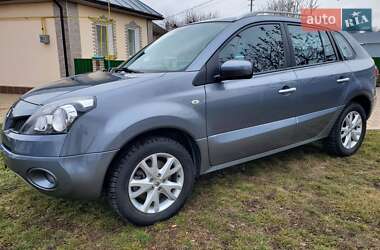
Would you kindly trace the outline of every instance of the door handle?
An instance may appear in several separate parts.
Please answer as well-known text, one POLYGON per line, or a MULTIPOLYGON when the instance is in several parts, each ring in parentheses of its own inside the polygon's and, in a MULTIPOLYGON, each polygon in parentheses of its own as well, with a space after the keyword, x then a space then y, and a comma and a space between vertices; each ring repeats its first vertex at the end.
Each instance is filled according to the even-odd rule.
POLYGON ((339 78, 337 81, 337 83, 342 83, 351 81, 350 80, 350 78, 346 77, 348 78, 339 78))
POLYGON ((295 92, 297 90, 294 86, 293 88, 284 87, 284 88, 279 90, 278 93, 281 94, 289 94, 295 92))

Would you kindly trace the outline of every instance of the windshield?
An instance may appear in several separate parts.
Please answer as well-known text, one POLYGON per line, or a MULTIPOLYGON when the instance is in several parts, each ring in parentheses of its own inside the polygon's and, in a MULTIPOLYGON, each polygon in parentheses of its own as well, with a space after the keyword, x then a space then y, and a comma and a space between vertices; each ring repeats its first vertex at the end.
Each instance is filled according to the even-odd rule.
POLYGON ((120 67, 120 69, 125 69, 131 72, 162 72, 181 71, 185 70, 208 44, 228 23, 222 22, 215 22, 213 23, 204 23, 191 25, 176 29, 163 36, 138 54, 125 64, 120 67))

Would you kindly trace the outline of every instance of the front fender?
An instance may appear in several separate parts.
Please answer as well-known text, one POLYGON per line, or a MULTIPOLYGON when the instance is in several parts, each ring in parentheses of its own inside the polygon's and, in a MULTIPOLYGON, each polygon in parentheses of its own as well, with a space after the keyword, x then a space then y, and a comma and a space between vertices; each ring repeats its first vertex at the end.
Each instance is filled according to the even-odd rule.
POLYGON ((78 123, 73 127, 65 141, 61 155, 65 156, 70 155, 118 150, 126 143, 138 135, 151 130, 162 128, 173 128, 181 130, 189 134, 195 139, 206 138, 206 129, 204 105, 204 99, 196 106, 192 105, 191 102, 178 103, 172 102, 153 102, 140 105, 125 109, 121 109, 120 111, 107 116, 99 117, 97 113, 90 113, 80 118, 78 123))
POLYGON ((122 148, 124 144, 137 136, 149 131, 162 128, 174 128, 188 133, 192 138, 197 139, 206 138, 206 131, 205 118, 203 112, 199 112, 195 109, 178 104, 168 103, 158 103, 156 104, 148 105, 145 107, 140 107, 136 110, 133 111, 134 119, 125 123, 121 126, 118 125, 119 121, 111 121, 112 125, 108 127, 118 127, 117 135, 113 136, 113 139, 109 141, 108 147, 110 150, 122 148), (147 109, 150 112, 146 112, 147 109), (161 110, 161 112, 157 111, 161 110))

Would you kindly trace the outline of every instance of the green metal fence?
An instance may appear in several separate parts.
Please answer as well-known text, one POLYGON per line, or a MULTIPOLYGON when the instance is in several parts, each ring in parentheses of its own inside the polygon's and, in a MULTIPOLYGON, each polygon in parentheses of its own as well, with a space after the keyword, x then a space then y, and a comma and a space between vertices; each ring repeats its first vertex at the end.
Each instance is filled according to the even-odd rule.
POLYGON ((373 58, 375 62, 375 63, 380 70, 380 58, 373 58))
POLYGON ((75 74, 80 74, 85 73, 92 72, 92 59, 84 59, 80 58, 82 59, 74 59, 75 74))
POLYGON ((105 60, 105 67, 108 71, 110 66, 110 68, 113 68, 119 66, 120 64, 124 62, 125 61, 119 60, 110 60, 109 66, 108 64, 108 60, 105 60))
MULTIPOLYGON (((74 60, 75 74, 79 74, 91 72, 93 71, 92 63, 92 59, 82 58, 77 58, 75 59, 74 60)), ((121 60, 113 60, 107 61, 109 60, 104 60, 105 69, 108 70, 110 66, 110 68, 111 68, 119 66, 119 65, 125 61, 121 60)))

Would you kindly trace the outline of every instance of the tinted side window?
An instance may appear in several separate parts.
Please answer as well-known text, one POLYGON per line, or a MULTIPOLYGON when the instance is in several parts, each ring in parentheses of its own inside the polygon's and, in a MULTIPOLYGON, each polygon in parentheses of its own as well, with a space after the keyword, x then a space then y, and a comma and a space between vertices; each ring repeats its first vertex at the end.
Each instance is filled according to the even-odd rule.
POLYGON ((281 68, 285 66, 285 54, 280 25, 275 25, 269 24, 267 25, 261 25, 248 28, 237 35, 225 46, 219 54, 219 63, 221 64, 229 60, 235 59, 236 60, 249 60, 253 65, 254 73, 262 72, 274 70, 281 68))
POLYGON ((326 32, 320 32, 320 34, 322 41, 325 57, 325 61, 328 62, 335 61, 337 60, 337 56, 336 55, 332 44, 326 32))
POLYGON ((344 37, 340 33, 334 32, 333 35, 337 45, 344 59, 349 60, 347 59, 351 59, 354 57, 354 53, 352 48, 344 37))
POLYGON ((288 28, 293 47, 295 57, 296 65, 306 65, 322 63, 325 60, 324 51, 319 33, 320 32, 314 31, 304 31, 301 26, 288 25, 288 28))

